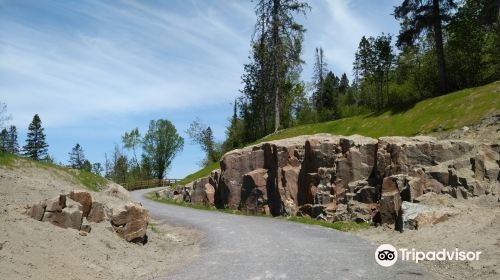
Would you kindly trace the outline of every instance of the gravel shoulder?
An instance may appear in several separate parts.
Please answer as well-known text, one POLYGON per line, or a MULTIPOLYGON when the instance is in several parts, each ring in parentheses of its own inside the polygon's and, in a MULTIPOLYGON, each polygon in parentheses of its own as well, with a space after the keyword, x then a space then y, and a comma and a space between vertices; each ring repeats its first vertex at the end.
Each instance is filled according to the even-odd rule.
MULTIPOLYGON (((74 190, 85 189, 72 176, 54 169, 39 167, 24 163, 22 167, 0 167, 0 279, 151 279, 168 273, 192 261, 200 252, 199 244, 201 237, 200 232, 191 228, 175 226, 160 220, 152 220, 148 232, 148 242, 145 246, 129 243, 118 237, 107 223, 92 224, 92 231, 86 236, 80 236, 77 230, 59 228, 48 223, 36 221, 24 214, 25 206, 74 190)), ((119 199, 97 192, 92 194, 94 200, 112 203, 119 199)))

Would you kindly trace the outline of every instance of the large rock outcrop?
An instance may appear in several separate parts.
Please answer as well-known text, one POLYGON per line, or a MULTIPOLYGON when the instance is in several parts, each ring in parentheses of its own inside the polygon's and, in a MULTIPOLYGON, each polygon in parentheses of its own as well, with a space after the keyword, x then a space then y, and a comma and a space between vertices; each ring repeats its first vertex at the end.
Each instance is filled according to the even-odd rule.
POLYGON ((377 139, 355 135, 346 137, 326 134, 311 135, 264 143, 232 151, 224 155, 220 163, 221 169, 214 172, 208 177, 193 182, 189 187, 193 203, 213 205, 219 208, 229 208, 257 214, 288 215, 314 213, 313 216, 330 221, 346 219, 358 221, 370 219, 374 222, 393 225, 397 229, 403 229, 403 201, 414 202, 416 198, 430 192, 437 193, 446 193, 458 198, 489 194, 498 195, 500 187, 500 148, 498 144, 475 144, 467 141, 443 140, 425 136, 409 137, 384 137, 377 139))

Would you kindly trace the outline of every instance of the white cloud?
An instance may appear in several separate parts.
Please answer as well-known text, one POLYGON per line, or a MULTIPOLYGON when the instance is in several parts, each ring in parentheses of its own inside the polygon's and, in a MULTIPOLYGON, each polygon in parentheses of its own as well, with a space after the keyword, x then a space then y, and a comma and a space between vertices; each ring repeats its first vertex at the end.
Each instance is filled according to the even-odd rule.
POLYGON ((126 2, 126 5, 111 6, 99 3, 94 7, 77 11, 79 16, 91 21, 90 27, 68 32, 63 28, 59 29, 37 26, 7 18, 2 20, 3 32, 0 38, 2 44, 0 66, 0 89, 18 121, 26 121, 35 111, 43 114, 49 126, 62 126, 82 121, 89 117, 103 113, 124 114, 165 109, 204 106, 233 100, 238 91, 242 66, 246 59, 249 35, 242 34, 235 26, 223 21, 220 13, 212 9, 197 8, 195 14, 186 16, 176 14, 168 10, 161 10, 146 6, 138 2, 126 2))

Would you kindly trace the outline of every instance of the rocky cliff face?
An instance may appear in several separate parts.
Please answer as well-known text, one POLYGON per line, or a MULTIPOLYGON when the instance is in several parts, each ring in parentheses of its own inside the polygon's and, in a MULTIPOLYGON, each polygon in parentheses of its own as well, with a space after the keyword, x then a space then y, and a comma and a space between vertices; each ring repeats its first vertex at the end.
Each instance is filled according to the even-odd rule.
POLYGON ((289 215, 305 215, 329 221, 343 220, 366 221, 390 224, 399 229, 402 225, 402 201, 412 202, 427 192, 445 193, 457 198, 489 194, 498 195, 500 187, 500 144, 479 144, 455 140, 438 140, 432 137, 384 137, 376 139, 356 135, 347 137, 324 134, 310 136, 303 136, 265 143, 232 151, 224 155, 221 161, 221 169, 214 171, 210 177, 201 179, 190 184, 192 202, 224 208, 236 209, 254 214, 289 215))

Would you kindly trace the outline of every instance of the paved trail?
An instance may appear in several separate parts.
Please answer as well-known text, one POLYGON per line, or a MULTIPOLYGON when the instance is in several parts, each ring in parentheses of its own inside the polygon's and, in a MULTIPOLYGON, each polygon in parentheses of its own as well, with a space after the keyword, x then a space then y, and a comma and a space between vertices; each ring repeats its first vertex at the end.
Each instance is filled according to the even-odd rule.
POLYGON ((161 279, 225 279, 229 280, 286 279, 427 279, 431 278, 421 267, 404 263, 397 263, 389 268, 380 267, 375 261, 374 253, 377 246, 359 238, 346 233, 322 227, 290 222, 281 219, 227 214, 213 211, 206 211, 172 205, 161 204, 144 198, 142 195, 152 190, 132 191, 132 197, 143 204, 154 218, 162 219, 174 224, 195 227, 205 233, 200 256, 192 263, 161 279))

